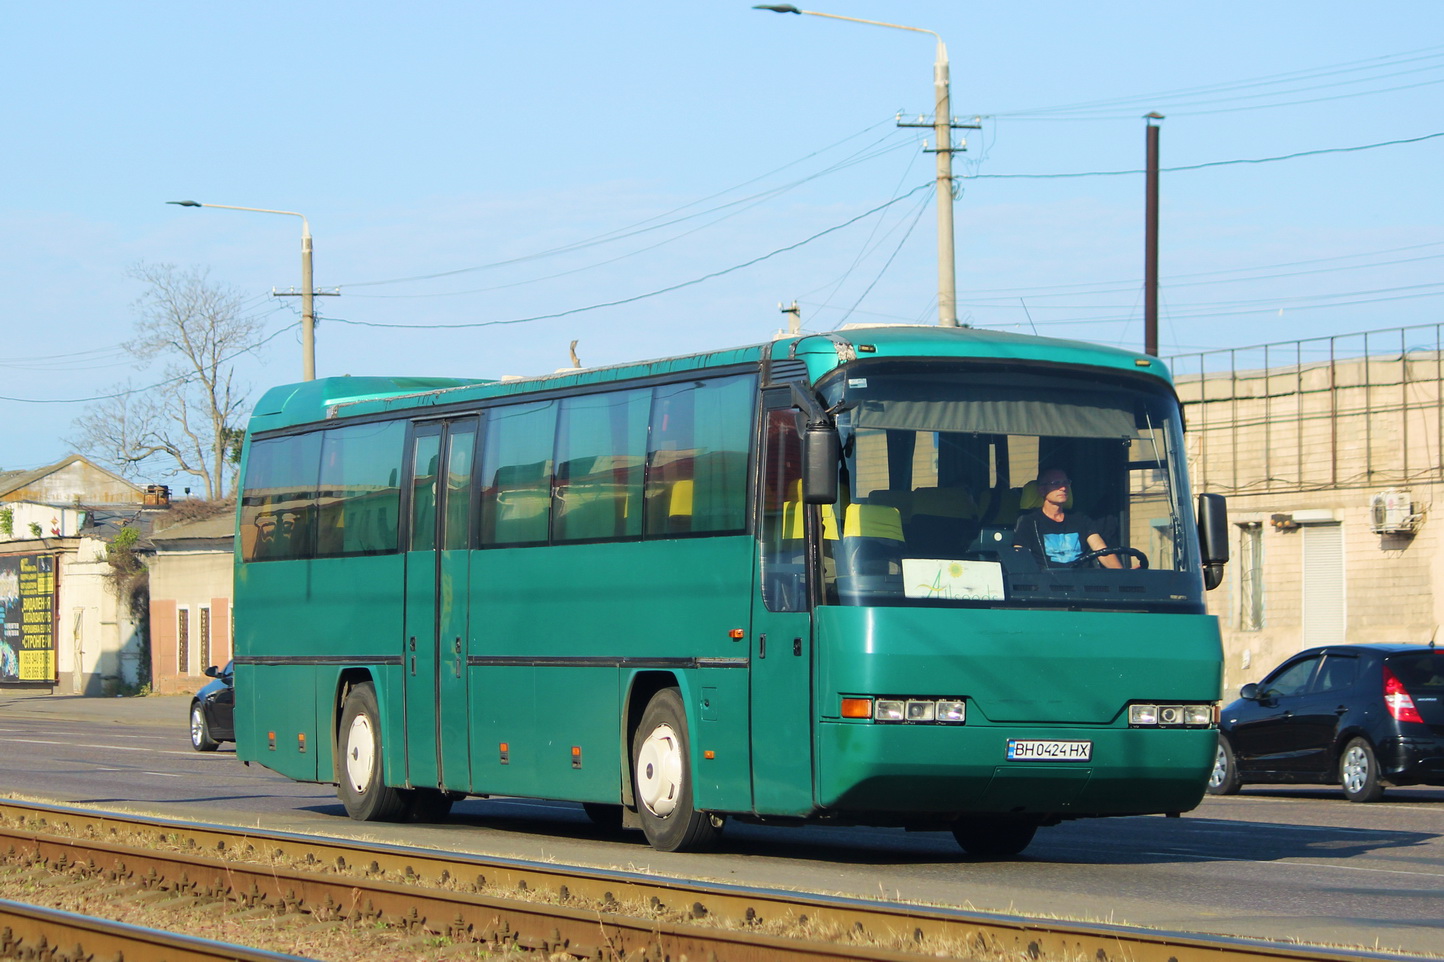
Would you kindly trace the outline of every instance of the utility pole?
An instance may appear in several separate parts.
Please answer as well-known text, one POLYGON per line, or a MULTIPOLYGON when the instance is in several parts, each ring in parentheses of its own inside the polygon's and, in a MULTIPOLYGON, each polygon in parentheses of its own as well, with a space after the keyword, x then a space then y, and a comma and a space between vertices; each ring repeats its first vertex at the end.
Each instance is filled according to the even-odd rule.
POLYGON ((788 315, 788 334, 791 336, 797 336, 801 330, 800 307, 795 299, 790 306, 778 305, 780 312, 788 315))
POLYGON ((299 212, 197 202, 193 200, 165 202, 173 205, 196 208, 204 207, 295 216, 301 219, 302 227, 301 247, 302 261, 302 291, 278 292, 273 287, 273 296, 302 296, 302 342, 303 380, 309 381, 315 378, 315 355, 314 332, 315 325, 314 296, 318 293, 330 296, 339 296, 339 290, 328 292, 318 292, 314 290, 312 260, 312 239, 307 218, 299 212))
POLYGON ((1158 356, 1158 242, 1159 220, 1159 128, 1156 122, 1165 118, 1155 111, 1146 115, 1146 193, 1145 216, 1145 339, 1144 352, 1151 356, 1158 356))
POLYGON ((937 32, 924 28, 800 9, 791 4, 755 5, 758 10, 812 16, 929 34, 936 39, 936 56, 934 68, 935 108, 933 120, 926 122, 906 123, 898 120, 899 127, 932 127, 936 142, 932 150, 937 156, 938 272, 939 326, 959 327, 956 312, 956 289, 953 216, 954 190, 952 171, 952 129, 980 129, 980 124, 957 124, 950 115, 949 64, 945 44, 937 32))
POLYGON ((955 122, 950 113, 950 70, 945 46, 941 38, 937 36, 937 58, 934 65, 935 109, 932 121, 905 122, 899 119, 898 127, 931 127, 934 131, 934 147, 930 149, 936 154, 936 201, 938 221, 939 326, 957 327, 953 208, 955 197, 952 167, 952 131, 956 129, 980 129, 980 124, 963 124, 955 122))

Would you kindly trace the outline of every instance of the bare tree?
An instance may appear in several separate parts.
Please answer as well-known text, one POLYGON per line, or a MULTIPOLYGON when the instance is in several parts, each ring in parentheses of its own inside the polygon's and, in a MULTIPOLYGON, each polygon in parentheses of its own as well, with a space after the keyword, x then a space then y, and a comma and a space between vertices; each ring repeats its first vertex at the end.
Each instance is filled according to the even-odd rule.
POLYGON ((145 464, 163 463, 165 476, 188 475, 200 482, 209 501, 225 497, 233 475, 229 455, 243 434, 241 422, 247 391, 235 383, 233 362, 242 354, 258 348, 263 322, 242 312, 242 298, 231 287, 211 282, 206 268, 139 264, 129 274, 148 288, 133 306, 137 317, 133 337, 126 345, 142 363, 161 362, 159 383, 136 392, 129 384, 113 400, 94 405, 74 423, 79 433, 74 442, 78 449, 135 477, 145 464))

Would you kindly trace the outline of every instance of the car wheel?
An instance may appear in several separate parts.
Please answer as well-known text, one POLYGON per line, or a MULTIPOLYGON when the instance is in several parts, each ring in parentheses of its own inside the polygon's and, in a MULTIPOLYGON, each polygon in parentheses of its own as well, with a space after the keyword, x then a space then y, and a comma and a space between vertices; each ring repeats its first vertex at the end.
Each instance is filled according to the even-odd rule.
POLYGON ((1379 776, 1378 764, 1373 749, 1364 738, 1353 738, 1346 746, 1340 758, 1339 767, 1340 782, 1346 797, 1352 802, 1371 802, 1379 800, 1382 796, 1384 788, 1379 776))
POLYGON ((1031 843, 1038 827, 1036 823, 1022 819, 994 816, 966 816, 954 821, 951 827, 953 835, 958 843, 968 855, 984 858, 1004 858, 1018 855, 1031 843))
POLYGON ((1215 763, 1207 785, 1207 793, 1214 795, 1232 795, 1238 793, 1241 786, 1241 779, 1239 775, 1233 750, 1226 737, 1219 734, 1215 763))
POLYGON ((204 752, 212 752, 216 751, 220 743, 211 737, 202 706, 199 702, 193 702, 190 709, 190 739, 194 750, 204 752))
POLYGON ((353 687, 345 699, 341 719, 337 757, 338 794, 351 818, 363 821, 396 821, 406 817, 409 799, 403 791, 385 785, 381 732, 378 707, 373 685, 364 683, 353 687))
POLYGON ((696 811, 693 807, 689 741, 683 702, 676 688, 660 690, 649 702, 633 739, 633 774, 638 813, 646 839, 656 850, 672 852, 705 850, 715 842, 720 827, 710 815, 696 811))

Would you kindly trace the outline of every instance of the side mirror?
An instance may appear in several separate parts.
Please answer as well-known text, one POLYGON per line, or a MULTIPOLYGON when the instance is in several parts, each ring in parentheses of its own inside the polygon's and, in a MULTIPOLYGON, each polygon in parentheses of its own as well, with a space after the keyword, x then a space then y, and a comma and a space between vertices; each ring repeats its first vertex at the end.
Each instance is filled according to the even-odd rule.
POLYGON ((1197 521, 1201 560, 1204 567, 1204 581, 1207 590, 1212 590, 1220 585, 1223 579, 1223 568, 1229 557, 1229 534, 1227 517, 1226 500, 1223 496, 1211 493, 1200 493, 1197 500, 1197 521))
POLYGON ((1259 694, 1258 685, 1255 683, 1248 683, 1241 687, 1239 694, 1242 699, 1253 701, 1258 699, 1259 694))
POLYGON ((212 665, 205 668, 203 674, 208 677, 215 678, 220 676, 220 669, 216 666, 212 665))
POLYGON ((840 459, 840 442, 835 427, 826 421, 809 422, 806 427, 803 440, 802 493, 804 504, 832 504, 838 499, 838 463, 840 459))

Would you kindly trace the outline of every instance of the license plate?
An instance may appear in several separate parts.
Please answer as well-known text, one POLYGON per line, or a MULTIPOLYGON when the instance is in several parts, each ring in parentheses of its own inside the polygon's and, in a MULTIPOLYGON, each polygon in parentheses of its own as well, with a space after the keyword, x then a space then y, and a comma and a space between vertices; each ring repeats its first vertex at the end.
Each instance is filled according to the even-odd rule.
POLYGON ((1030 761, 1090 761, 1092 742, 1088 740, 1031 740, 1009 739, 1007 743, 1007 760, 1030 761))

